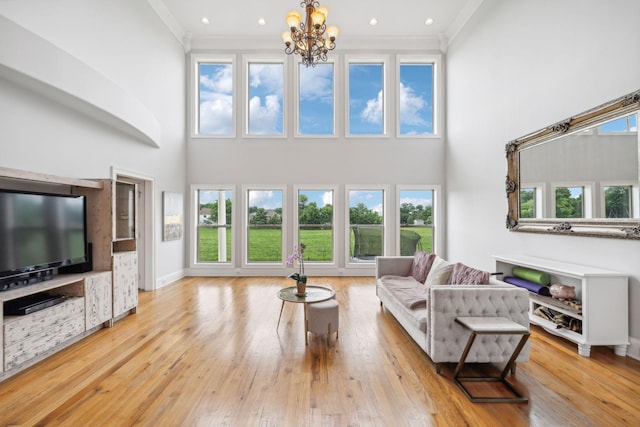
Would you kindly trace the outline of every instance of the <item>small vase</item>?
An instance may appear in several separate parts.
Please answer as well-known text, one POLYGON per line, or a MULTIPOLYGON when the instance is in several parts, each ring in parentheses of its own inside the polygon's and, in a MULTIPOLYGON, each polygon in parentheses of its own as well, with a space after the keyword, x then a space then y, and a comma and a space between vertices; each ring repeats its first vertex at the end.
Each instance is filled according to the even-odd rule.
POLYGON ((296 283, 297 291, 296 295, 299 296, 304 296, 306 293, 306 283, 302 282, 298 282, 296 283))

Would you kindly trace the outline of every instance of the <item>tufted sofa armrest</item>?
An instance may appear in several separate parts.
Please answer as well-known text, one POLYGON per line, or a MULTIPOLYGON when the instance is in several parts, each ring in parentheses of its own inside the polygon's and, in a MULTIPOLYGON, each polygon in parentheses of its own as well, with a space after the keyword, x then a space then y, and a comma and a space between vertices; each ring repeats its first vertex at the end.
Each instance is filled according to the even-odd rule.
MULTIPOLYGON (((505 317, 529 328, 529 299, 527 290, 513 286, 489 284, 491 285, 442 285, 430 287, 428 302, 429 319, 427 323, 427 351, 434 363, 458 362, 471 332, 455 321, 457 316, 468 316, 505 317)), ((482 335, 477 338, 467 358, 467 362, 486 363, 507 362, 520 339, 518 335, 482 335)), ((525 361, 529 359, 529 342, 518 356, 517 361, 525 361)), ((490 283, 497 283, 493 279, 490 283)))
POLYGON ((412 256, 380 256, 376 258, 376 279, 386 275, 405 276, 409 276, 409 274, 414 257, 412 256))

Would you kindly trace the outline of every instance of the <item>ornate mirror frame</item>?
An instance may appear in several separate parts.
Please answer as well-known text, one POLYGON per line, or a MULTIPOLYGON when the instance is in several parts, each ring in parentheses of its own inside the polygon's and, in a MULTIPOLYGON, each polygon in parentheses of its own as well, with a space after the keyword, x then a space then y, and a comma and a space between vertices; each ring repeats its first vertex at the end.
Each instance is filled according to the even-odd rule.
POLYGON ((533 147, 600 124, 618 117, 640 111, 640 90, 638 90, 594 108, 507 143, 505 148, 507 161, 506 193, 508 201, 508 210, 506 220, 506 228, 512 231, 580 236, 628 239, 640 239, 640 218, 624 219, 594 218, 579 219, 555 218, 520 218, 520 155, 522 150, 533 147))

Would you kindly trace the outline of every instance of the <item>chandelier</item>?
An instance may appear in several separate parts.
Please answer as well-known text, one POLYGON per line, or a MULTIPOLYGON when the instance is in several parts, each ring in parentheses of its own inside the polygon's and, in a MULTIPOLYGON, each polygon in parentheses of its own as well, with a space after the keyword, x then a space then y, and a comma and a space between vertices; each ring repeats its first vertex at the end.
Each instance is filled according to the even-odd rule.
POLYGON ((306 17, 303 22, 301 12, 295 11, 290 11, 285 19, 290 30, 282 32, 282 38, 286 46, 284 51, 288 54, 297 54, 301 56, 302 62, 306 67, 315 66, 318 62, 327 60, 327 53, 335 48, 335 40, 339 32, 338 26, 326 26, 326 18, 328 14, 328 7, 320 6, 318 0, 303 0, 299 5, 306 10, 306 17))

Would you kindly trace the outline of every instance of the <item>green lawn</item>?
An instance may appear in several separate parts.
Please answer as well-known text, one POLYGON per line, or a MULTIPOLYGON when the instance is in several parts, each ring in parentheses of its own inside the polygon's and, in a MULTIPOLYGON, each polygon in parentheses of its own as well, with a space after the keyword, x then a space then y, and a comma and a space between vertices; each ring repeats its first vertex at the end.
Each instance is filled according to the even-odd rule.
MULTIPOLYGON (((282 230, 278 229, 249 229, 249 262, 277 262, 282 260, 281 253, 282 230)), ((305 254, 305 261, 332 261, 333 234, 332 230, 301 230, 300 239, 307 247, 305 254)), ((218 262, 218 233, 216 227, 198 227, 198 239, 198 262, 218 262)), ((410 230, 418 233, 421 237, 422 250, 426 252, 432 252, 433 232, 432 227, 402 227, 402 230, 410 230)), ((226 239, 227 251, 227 262, 231 262, 231 232, 228 228, 226 239)), ((350 232, 350 246, 353 253, 354 235, 350 232)), ((287 256, 293 248, 286 252, 287 256)))

